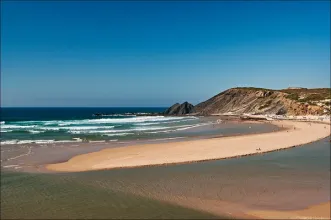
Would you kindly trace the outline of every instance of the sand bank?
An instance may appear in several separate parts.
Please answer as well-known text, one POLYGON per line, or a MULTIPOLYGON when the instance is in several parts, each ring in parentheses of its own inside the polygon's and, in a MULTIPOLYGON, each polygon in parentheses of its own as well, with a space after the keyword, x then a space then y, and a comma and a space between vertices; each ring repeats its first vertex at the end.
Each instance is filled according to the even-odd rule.
POLYGON ((47 169, 55 171, 73 172, 117 168, 144 166, 201 161, 218 159, 235 157, 267 152, 288 148, 312 142, 330 135, 330 126, 325 124, 311 123, 307 122, 285 121, 273 121, 272 123, 281 127, 288 128, 277 132, 239 136, 216 138, 178 142, 129 146, 120 148, 105 149, 100 151, 72 157, 68 162, 46 165, 47 169))
POLYGON ((307 209, 290 211, 266 211, 268 210, 260 211, 250 211, 248 214, 252 215, 258 218, 269 219, 330 219, 330 202, 321 204, 309 207, 307 209))

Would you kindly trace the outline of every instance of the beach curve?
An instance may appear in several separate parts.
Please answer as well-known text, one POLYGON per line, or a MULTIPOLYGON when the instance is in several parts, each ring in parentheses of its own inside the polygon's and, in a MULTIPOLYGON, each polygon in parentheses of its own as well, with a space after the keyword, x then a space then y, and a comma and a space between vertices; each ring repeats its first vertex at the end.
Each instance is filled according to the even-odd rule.
POLYGON ((195 162, 245 156, 260 153, 264 153, 293 147, 305 144, 330 136, 330 125, 326 124, 294 121, 285 121, 271 121, 275 125, 286 129, 276 132, 226 137, 185 141, 177 142, 139 145, 116 148, 106 149, 96 152, 75 156, 66 162, 46 165, 47 170, 59 172, 76 172, 107 169, 136 167, 171 164, 195 162))
POLYGON ((327 203, 324 203, 308 207, 304 209, 300 210, 285 211, 267 210, 255 210, 247 212, 248 215, 251 215, 257 218, 265 219, 269 218, 270 219, 320 219, 330 219, 330 202, 325 202, 327 203))

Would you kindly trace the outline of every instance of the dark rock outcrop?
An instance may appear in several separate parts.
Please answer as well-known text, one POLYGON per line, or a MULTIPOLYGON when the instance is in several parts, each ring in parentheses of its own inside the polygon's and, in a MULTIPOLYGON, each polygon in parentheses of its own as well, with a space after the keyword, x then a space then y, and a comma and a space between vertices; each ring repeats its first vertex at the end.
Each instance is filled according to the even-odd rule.
POLYGON ((195 112, 195 109, 193 105, 187 102, 185 102, 181 104, 177 103, 173 105, 164 112, 164 115, 183 115, 193 113, 195 112))

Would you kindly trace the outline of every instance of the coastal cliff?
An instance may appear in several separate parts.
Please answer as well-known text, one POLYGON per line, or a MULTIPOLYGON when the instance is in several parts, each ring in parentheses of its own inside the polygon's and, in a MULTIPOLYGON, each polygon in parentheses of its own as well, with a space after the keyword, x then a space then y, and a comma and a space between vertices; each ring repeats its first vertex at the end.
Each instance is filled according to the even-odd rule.
POLYGON ((330 114, 331 89, 327 88, 312 89, 300 88, 291 88, 280 90, 276 90, 260 88, 246 87, 239 87, 237 88, 232 88, 222 92, 209 99, 194 106, 190 106, 190 111, 178 111, 174 109, 180 109, 180 105, 177 103, 167 110, 167 114, 189 114, 193 113, 201 115, 222 114, 226 113, 241 114, 247 113, 250 114, 266 114, 289 115, 317 115, 330 114))

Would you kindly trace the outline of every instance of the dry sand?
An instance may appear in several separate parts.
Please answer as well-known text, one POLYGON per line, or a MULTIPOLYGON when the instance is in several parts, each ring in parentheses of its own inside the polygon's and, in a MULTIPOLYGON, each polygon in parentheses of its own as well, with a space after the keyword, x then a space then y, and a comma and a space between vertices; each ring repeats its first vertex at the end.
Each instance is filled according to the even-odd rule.
POLYGON ((100 151, 77 156, 64 163, 52 164, 46 165, 47 169, 54 171, 71 172, 106 169, 116 168, 144 166, 193 162, 218 159, 249 155, 283 149, 305 144, 324 138, 330 135, 330 125, 316 123, 289 121, 273 121, 272 123, 280 127, 287 128, 280 131, 269 133, 247 135, 197 140, 179 142, 152 144, 138 145, 119 148, 105 149, 100 151))
POLYGON ((329 202, 327 203, 326 203, 309 207, 308 208, 303 210, 285 211, 273 211, 275 210, 269 211, 265 210, 257 211, 251 211, 246 214, 248 214, 254 216, 258 218, 269 219, 330 219, 330 202, 329 202))

